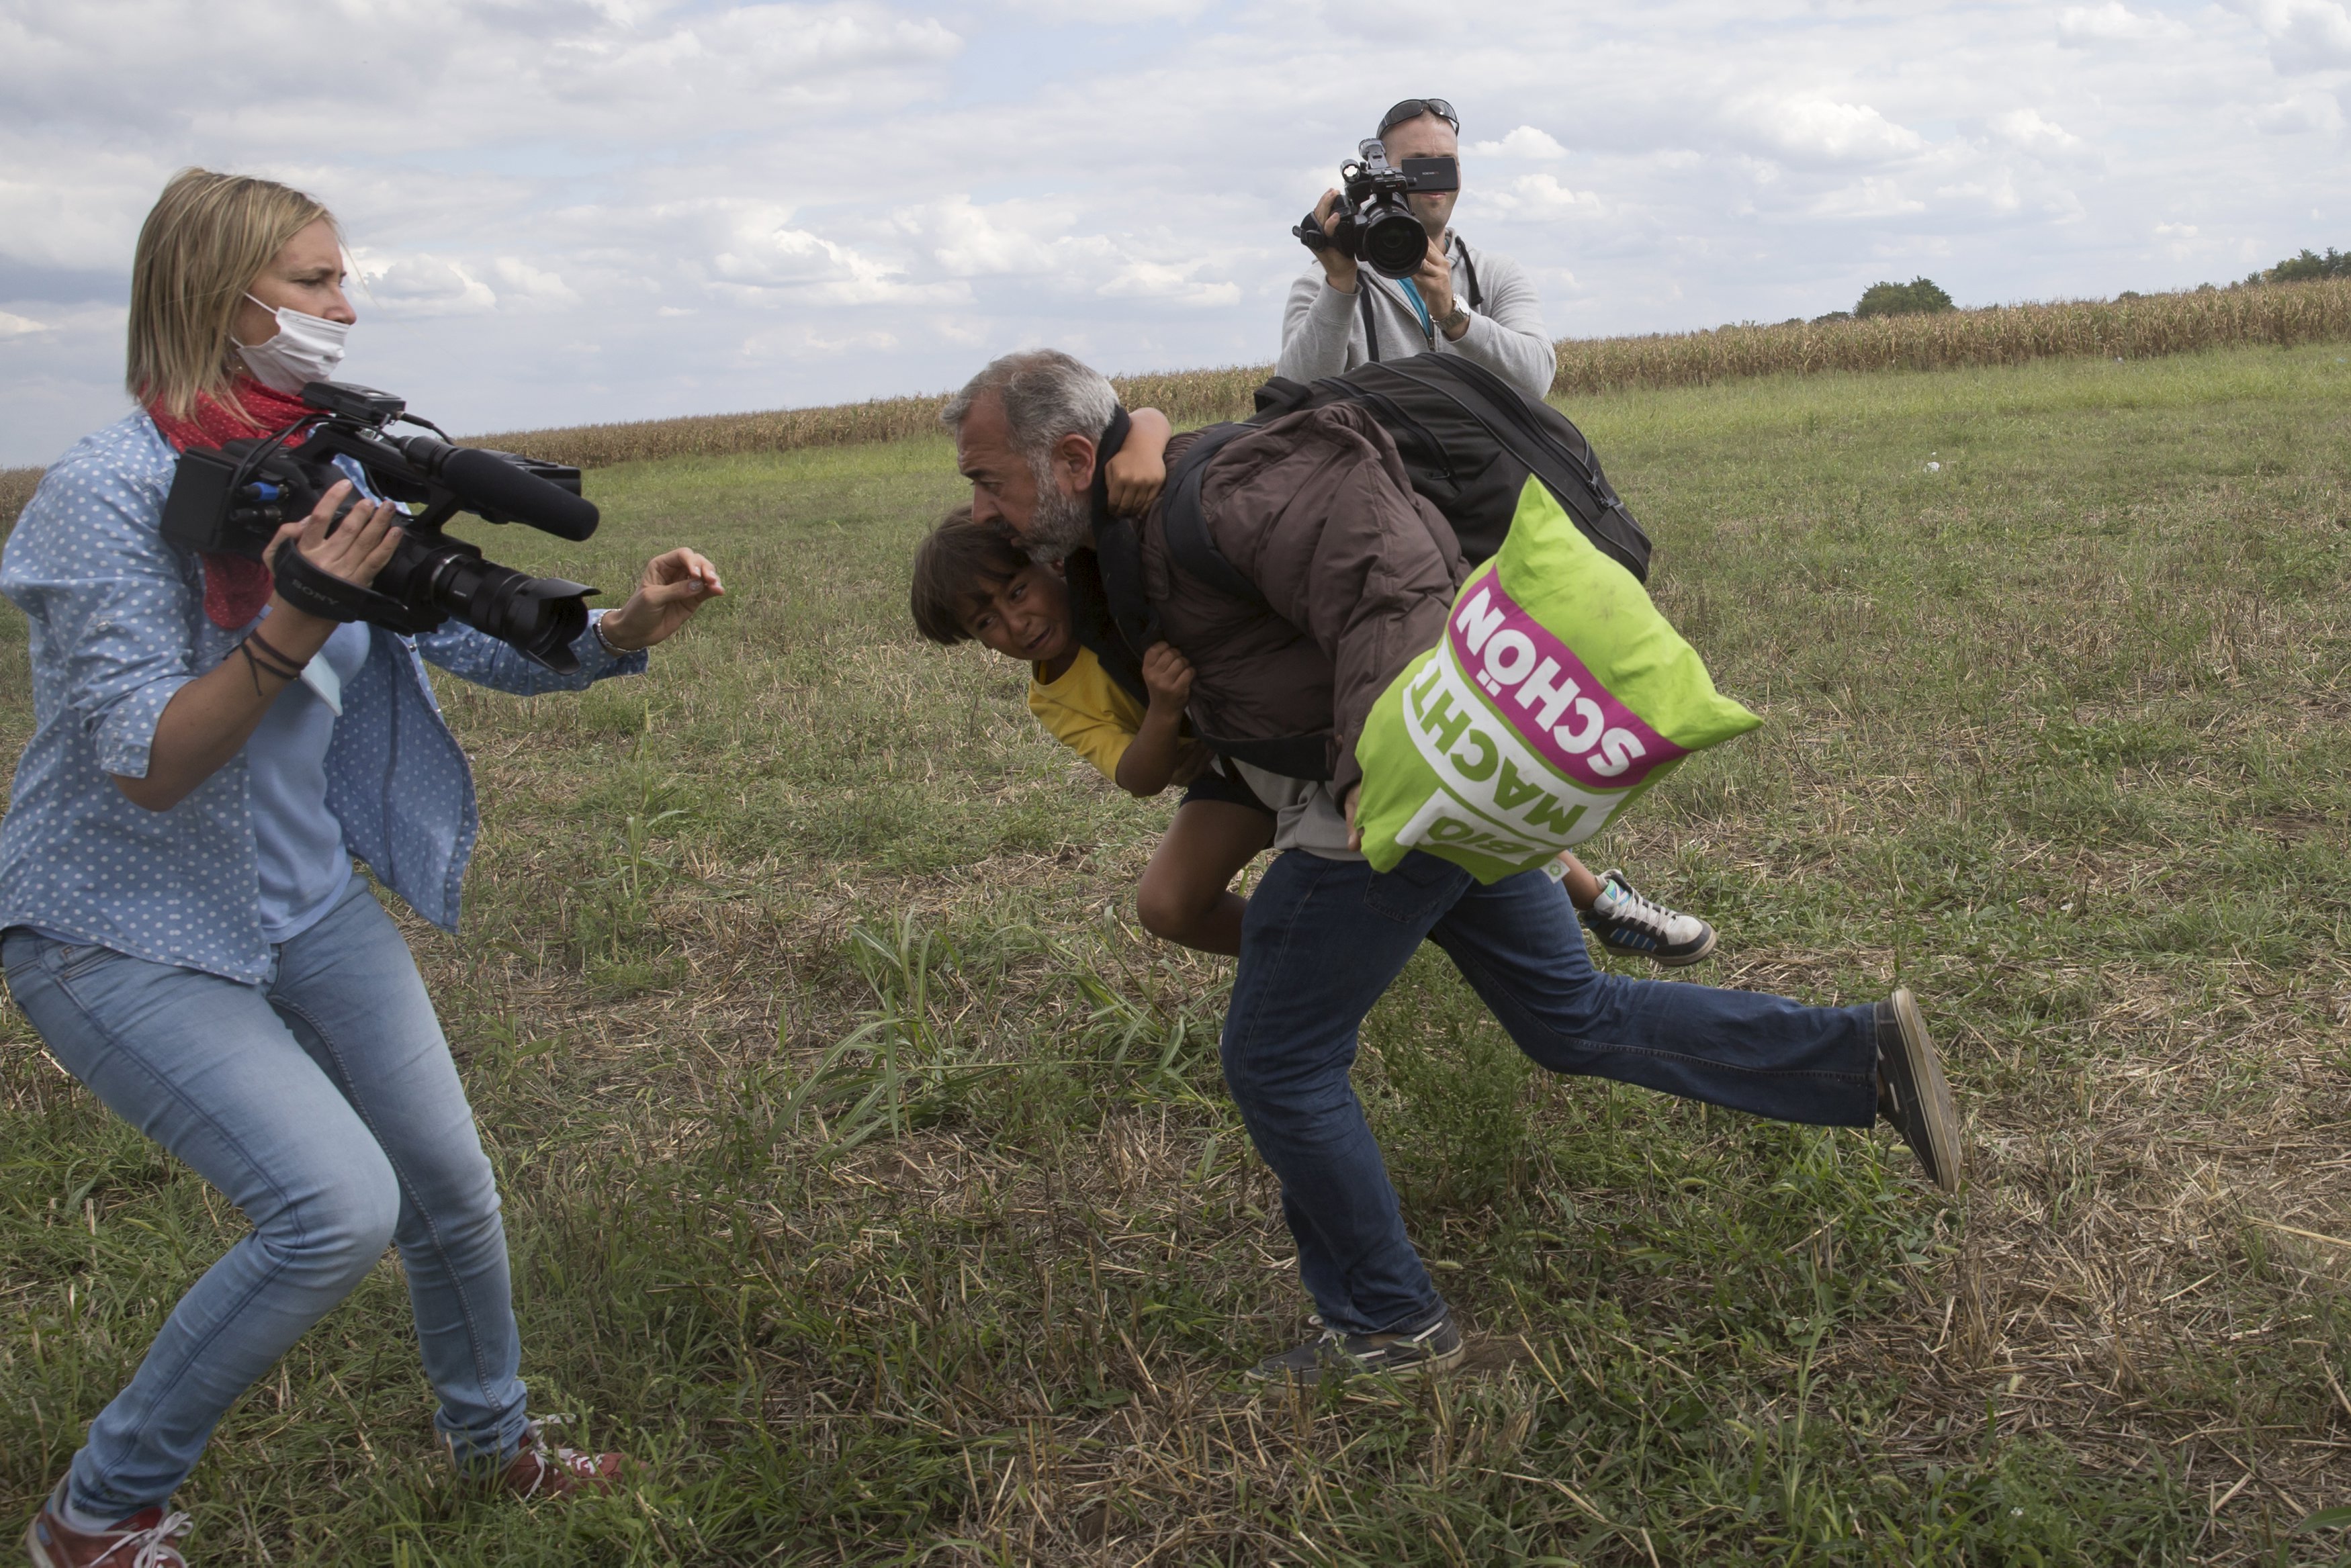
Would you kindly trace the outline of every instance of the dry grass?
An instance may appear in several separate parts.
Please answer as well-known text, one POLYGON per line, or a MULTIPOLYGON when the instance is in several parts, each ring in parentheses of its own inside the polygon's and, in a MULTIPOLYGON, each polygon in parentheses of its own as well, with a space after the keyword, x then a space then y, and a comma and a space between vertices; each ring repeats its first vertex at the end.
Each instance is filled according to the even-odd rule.
MULTIPOLYGON (((189 1491, 209 1561, 420 1563, 2267 1563, 2339 1561, 2301 1517, 2351 1497, 2351 1013, 2350 475, 2340 440, 2351 372, 2311 349, 1603 395, 1577 407, 1660 545, 1659 598, 1765 729, 1700 760, 1596 849, 1724 932, 1708 980, 1849 1001, 1915 985, 1943 1042, 1974 1140, 1975 1185, 1947 1206, 1886 1137, 1788 1129, 1530 1071, 1442 963, 1424 954, 1370 1022, 1359 1078, 1418 1241, 1479 1338, 1476 1374, 1417 1395, 1258 1400, 1232 1368, 1301 1334, 1304 1307, 1270 1181, 1218 1085, 1211 1036, 1230 969, 1143 940, 1130 895, 1165 815, 1114 797, 1035 730, 1013 667, 917 643, 903 623, 906 551, 956 488, 944 441, 618 468, 595 481, 610 524, 584 548, 508 532, 517 564, 610 583, 643 550, 689 537, 718 556, 736 591, 641 680, 536 703, 447 689, 486 813, 462 942, 411 926, 507 1191, 535 1401, 580 1412, 650 1462, 649 1478, 613 1507, 532 1512, 453 1499, 439 1480, 396 1272, 384 1268, 228 1419, 189 1491), (906 1125, 845 1151, 846 1102, 808 1098, 834 1062, 854 1090, 879 1068, 841 1042, 878 1024, 896 1032, 906 1125), (909 929, 932 958, 925 988, 885 950, 909 929)), ((18 1020, 0 1031, 0 1518, 31 1504, 180 1288, 240 1227, 40 1057, 18 1020)), ((0 737, 29 725, 21 654, 0 659, 0 737)))
MULTIPOLYGON (((1697 385, 1750 377, 2017 365, 2042 359, 2088 357, 2137 358, 2256 344, 2282 347, 2351 337, 2351 279, 2149 295, 2132 299, 2017 305, 1928 316, 1730 327, 1688 333, 1559 341, 1554 396, 1697 385)), ((726 456, 903 440, 934 433, 945 397, 906 396, 841 405, 497 432, 470 440, 589 469, 678 457, 726 456)), ((1146 374, 1113 379, 1127 407, 1160 407, 1179 428, 1246 416, 1270 364, 1146 374)), ((0 469, 0 527, 11 524, 39 477, 39 469, 0 469)))
POLYGON ((1754 376, 2011 366, 2051 358, 2119 358, 2128 360, 2250 345, 2285 347, 2351 337, 2351 279, 2151 295, 2130 299, 2029 304, 1929 315, 1730 327, 1689 334, 1562 341, 1554 394, 1698 385, 1754 376))
MULTIPOLYGON (((1553 396, 1706 384, 1759 376, 2018 365, 2040 359, 2088 357, 2137 358, 2257 344, 2281 347, 2351 337, 2351 281, 2332 280, 2258 287, 2155 295, 2129 300, 2032 304, 1928 316, 1731 327, 1682 334, 1560 341, 1553 396)), ((683 456, 728 455, 902 439, 933 432, 944 397, 898 399, 831 407, 500 433, 481 440, 584 467, 683 456)), ((1115 378, 1128 407, 1159 406, 1180 427, 1247 416, 1255 389, 1272 372, 1270 364, 1115 378)))
POLYGON ((38 467, 0 469, 0 528, 13 526, 14 521, 31 496, 44 471, 38 467))

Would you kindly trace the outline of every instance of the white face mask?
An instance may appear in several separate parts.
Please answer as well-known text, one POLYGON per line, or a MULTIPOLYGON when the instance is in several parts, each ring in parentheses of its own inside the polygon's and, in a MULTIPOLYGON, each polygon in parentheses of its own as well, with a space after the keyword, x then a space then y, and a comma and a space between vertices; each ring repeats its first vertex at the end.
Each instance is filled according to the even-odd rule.
MULTIPOLYGON (((298 394, 308 382, 329 379, 344 357, 349 325, 281 307, 273 312, 278 328, 275 336, 257 345, 236 344, 237 350, 256 380, 279 393, 298 394)), ((246 297, 266 309, 271 308, 248 293, 246 297)))

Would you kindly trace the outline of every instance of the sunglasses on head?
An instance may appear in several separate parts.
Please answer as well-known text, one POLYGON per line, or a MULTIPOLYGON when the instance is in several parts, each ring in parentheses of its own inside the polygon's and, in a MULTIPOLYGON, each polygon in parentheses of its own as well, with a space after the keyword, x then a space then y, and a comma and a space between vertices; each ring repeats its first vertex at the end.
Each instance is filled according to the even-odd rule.
POLYGON ((1453 107, 1445 99, 1434 98, 1416 98, 1400 101, 1390 109, 1380 122, 1377 134, 1382 137, 1395 126, 1418 118, 1426 114, 1434 114, 1443 119, 1458 134, 1459 123, 1453 107))

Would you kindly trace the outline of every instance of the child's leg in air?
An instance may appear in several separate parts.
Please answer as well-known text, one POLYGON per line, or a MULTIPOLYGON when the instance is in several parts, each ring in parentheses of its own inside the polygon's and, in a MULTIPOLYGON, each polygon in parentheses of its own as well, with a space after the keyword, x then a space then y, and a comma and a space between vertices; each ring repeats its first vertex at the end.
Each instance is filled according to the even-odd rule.
POLYGON ((1604 889, 1604 884, 1570 851, 1562 851, 1557 858, 1563 870, 1561 880, 1574 907, 1581 912, 1589 912, 1604 889))
POLYGON ((1667 908, 1638 893, 1621 871, 1614 869, 1597 877, 1570 851, 1557 857, 1562 871, 1560 880, 1584 923, 1609 953, 1621 957, 1646 957, 1666 967, 1678 967, 1701 961, 1713 952, 1717 940, 1713 928, 1704 919, 1667 908))
POLYGON ((1138 911, 1144 927, 1155 936, 1202 951, 1238 956, 1246 899, 1228 890, 1236 875, 1271 842, 1277 819, 1261 807, 1188 795, 1146 868, 1137 889, 1138 911))

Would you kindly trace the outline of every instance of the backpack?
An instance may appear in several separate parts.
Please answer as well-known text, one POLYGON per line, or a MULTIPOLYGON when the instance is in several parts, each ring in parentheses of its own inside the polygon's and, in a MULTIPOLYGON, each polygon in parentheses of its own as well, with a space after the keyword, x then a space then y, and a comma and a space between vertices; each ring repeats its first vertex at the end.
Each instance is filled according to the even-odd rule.
MULTIPOLYGON (((1651 543, 1605 478, 1587 440, 1565 416, 1517 390, 1484 367, 1461 357, 1427 354, 1364 367, 1306 385, 1277 376, 1257 390, 1257 412, 1248 422, 1214 425, 1203 431, 1168 473, 1161 517, 1172 562, 1187 575, 1244 602, 1263 605, 1263 594, 1214 545, 1202 511, 1199 495, 1208 462, 1227 441, 1289 413, 1348 401, 1364 406, 1393 437, 1414 488, 1448 521, 1468 566, 1479 566, 1500 548, 1531 475, 1556 498, 1575 525, 1603 553, 1646 583, 1651 543)), ((1234 742, 1204 735, 1215 750, 1296 778, 1328 776, 1321 736, 1234 742)))
POLYGON ((1596 547, 1646 583, 1651 542, 1609 484, 1586 438, 1564 415, 1520 392, 1483 367, 1458 356, 1418 355, 1403 360, 1372 364, 1306 385, 1277 376, 1257 390, 1257 413, 1246 422, 1207 427, 1168 473, 1163 515, 1167 546, 1176 564, 1189 575, 1247 602, 1263 602, 1256 587, 1224 557, 1208 535, 1199 496, 1207 464, 1228 441, 1289 413, 1350 401, 1364 406, 1393 438, 1413 485, 1451 524, 1467 565, 1473 569, 1499 551, 1529 476, 1538 477, 1596 547))

